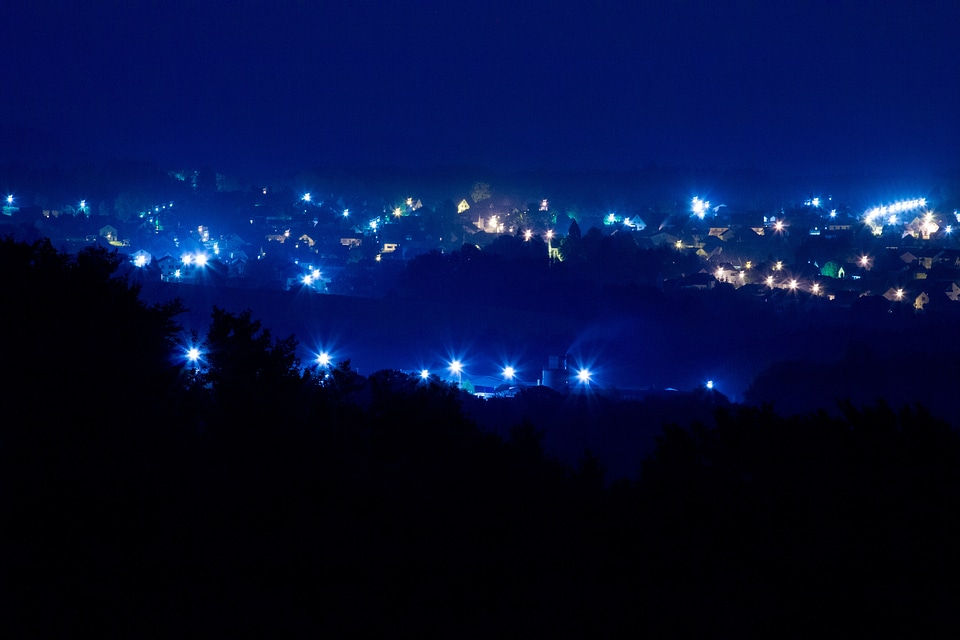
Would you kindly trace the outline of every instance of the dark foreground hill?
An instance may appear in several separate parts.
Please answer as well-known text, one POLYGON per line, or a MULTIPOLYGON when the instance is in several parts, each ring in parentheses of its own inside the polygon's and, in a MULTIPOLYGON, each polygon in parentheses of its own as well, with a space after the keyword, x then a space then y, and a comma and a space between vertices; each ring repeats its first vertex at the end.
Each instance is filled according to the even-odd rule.
MULTIPOLYGON (((720 407, 704 422, 667 425, 635 480, 606 484, 603 462, 586 449, 573 466, 545 454, 543 433, 529 420, 503 425, 502 435, 478 428, 457 389, 436 379, 425 382, 392 370, 359 375, 348 366, 302 371, 295 341, 278 338, 250 314, 213 310, 198 363, 184 361, 173 307, 151 307, 112 275, 116 262, 96 251, 69 259, 45 247, 0 243, 0 267, 21 277, 3 282, 8 298, 22 303, 1 317, 2 352, 21 365, 1 389, 7 414, 0 427, 0 570, 4 629, 9 637, 94 636, 98 637, 391 635, 458 636, 636 637, 643 634, 712 637, 809 637, 815 634, 945 636, 954 630, 960 526, 960 444, 957 432, 919 407, 898 411, 883 404, 785 419, 768 409, 720 407)), ((590 412, 590 397, 527 399, 557 415, 564 406, 600 420, 628 423, 632 416, 590 412)))

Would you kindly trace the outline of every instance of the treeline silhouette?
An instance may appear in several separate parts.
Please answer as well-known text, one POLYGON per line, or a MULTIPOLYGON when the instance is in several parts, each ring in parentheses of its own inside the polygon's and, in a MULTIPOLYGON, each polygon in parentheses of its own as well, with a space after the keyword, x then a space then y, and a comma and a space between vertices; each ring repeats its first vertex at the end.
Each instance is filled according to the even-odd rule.
MULTIPOLYGON (((920 408, 841 405, 841 413, 780 417, 772 409, 718 405, 710 421, 664 425, 635 480, 605 481, 604 461, 586 447, 578 465, 566 465, 544 453, 544 430, 528 417, 514 415, 498 430, 482 428, 469 416, 459 390, 434 378, 425 382, 391 370, 360 377, 346 362, 328 369, 301 366, 294 338, 277 338, 248 313, 233 314, 214 307, 206 336, 184 336, 176 323, 181 306, 142 304, 136 287, 117 275, 117 256, 95 248, 69 258, 42 242, 0 241, 7 304, 0 327, 7 370, 1 443, 4 618, 14 637, 335 636, 397 635, 590 637, 693 634, 710 637, 808 637, 815 634, 940 636, 954 629, 960 525, 960 442, 955 431, 920 408), (203 346, 196 365, 183 357, 189 343, 203 346)), ((603 419, 630 421, 632 416, 607 409, 603 419)))

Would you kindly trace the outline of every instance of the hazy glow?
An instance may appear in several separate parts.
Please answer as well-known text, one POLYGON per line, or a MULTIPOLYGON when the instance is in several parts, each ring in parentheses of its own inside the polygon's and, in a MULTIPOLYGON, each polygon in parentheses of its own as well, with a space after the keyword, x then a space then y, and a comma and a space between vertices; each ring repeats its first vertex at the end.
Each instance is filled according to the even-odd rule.
POLYGON ((197 266, 202 267, 206 265, 208 260, 206 256, 202 254, 198 254, 195 259, 197 266))
POLYGON ((710 201, 701 200, 698 196, 692 199, 691 207, 692 213, 702 219, 703 219, 710 208, 710 201))
POLYGON ((304 194, 303 199, 306 202, 310 202, 311 200, 311 193, 308 192, 304 194))
POLYGON ((706 383, 706 388, 712 390, 714 387, 714 383, 712 380, 708 380, 706 383))
POLYGON ((458 360, 454 360, 450 363, 449 368, 451 372, 458 375, 462 373, 462 363, 458 360))
POLYGON ((200 352, 198 348, 192 347, 187 350, 186 355, 187 359, 192 362, 197 362, 200 357, 200 352))
POLYGON ((512 366, 508 366, 503 369, 503 377, 508 380, 512 380, 515 376, 515 370, 512 366))
POLYGON ((320 366, 325 367, 330 365, 331 361, 330 355, 326 352, 320 352, 317 357, 317 364, 320 366))
POLYGON ((12 204, 14 199, 15 198, 11 195, 6 196, 6 200, 7 204, 12 204))
POLYGON ((581 368, 577 373, 577 378, 580 383, 587 384, 591 381, 591 372, 585 368, 581 368))
POLYGON ((422 369, 420 373, 420 378, 424 380, 428 379, 430 375, 429 370, 426 369, 422 369))
POLYGON ((135 264, 136 266, 141 268, 145 266, 146 262, 146 256, 142 254, 137 256, 135 260, 135 264))
POLYGON ((525 241, 529 241, 532 237, 532 231, 527 229, 524 233, 524 237, 525 241))

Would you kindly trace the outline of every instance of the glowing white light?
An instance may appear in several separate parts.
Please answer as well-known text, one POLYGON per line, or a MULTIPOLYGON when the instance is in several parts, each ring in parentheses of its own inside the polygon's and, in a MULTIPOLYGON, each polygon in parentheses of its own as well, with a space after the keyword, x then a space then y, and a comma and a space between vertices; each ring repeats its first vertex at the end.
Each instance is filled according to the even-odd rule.
POLYGON ((459 360, 455 359, 450 363, 449 368, 450 371, 457 376, 458 387, 462 385, 462 375, 463 365, 459 360))
POLYGON ((343 217, 349 217, 350 214, 349 209, 344 209, 342 213, 343 217))
POLYGON ((608 224, 612 224, 615 222, 616 218, 615 214, 611 213, 607 215, 607 222, 608 224))
POLYGON ((815 197, 811 201, 812 206, 816 207, 820 207, 821 202, 819 197, 815 197))
POLYGON ((176 269, 174 272, 174 277, 179 279, 181 276, 181 271, 180 269, 176 269))
POLYGON ((135 262, 135 266, 139 267, 141 268, 145 266, 146 262, 146 256, 142 254, 136 257, 135 262))
POLYGON ((712 390, 714 387, 714 383, 712 380, 708 380, 706 383, 706 388, 712 390))
POLYGON ((512 380, 515 376, 515 370, 512 366, 508 366, 503 369, 503 377, 507 380, 512 380))
POLYGON ((580 383, 587 384, 591 381, 591 372, 585 368, 581 368, 577 373, 577 378, 580 383))
POLYGON ((691 208, 692 212, 701 219, 703 219, 710 208, 710 201, 701 200, 698 196, 692 199, 691 208))
POLYGON ((14 199, 15 198, 11 195, 9 195, 6 197, 6 201, 8 205, 12 204, 14 199))
POLYGON ((524 237, 525 241, 529 241, 532 237, 532 231, 527 229, 524 233, 524 237))
POLYGON ((329 366, 331 361, 330 355, 326 352, 320 352, 317 357, 317 365, 324 367, 329 366))
POLYGON ((380 222, 376 219, 370 221, 369 226, 371 230, 376 231, 378 226, 378 222, 380 222))
MULTIPOLYGON (((866 224, 870 224, 878 217, 886 217, 891 220, 895 220, 895 214, 902 213, 927 206, 925 198, 916 198, 914 199, 897 201, 891 204, 875 207, 865 212, 864 216, 866 224)), ((889 224, 896 224, 894 221, 889 224)))
POLYGON ((86 205, 86 203, 85 199, 80 201, 80 205, 81 209, 85 209, 86 205))
POLYGON ((182 261, 184 265, 189 265, 193 263, 194 257, 190 254, 184 254, 182 257, 182 261))
POLYGON ((304 194, 303 199, 306 202, 310 202, 312 197, 311 195, 312 194, 308 192, 304 194))
POLYGON ((430 375, 429 371, 427 369, 423 369, 420 373, 420 378, 424 380, 428 379, 430 375))
POLYGON ((837 212, 836 209, 832 209, 829 214, 831 218, 835 218, 837 216, 837 212))
POLYGON ((206 265, 208 260, 207 256, 203 254, 198 254, 195 259, 197 266, 202 267, 206 265))
POLYGON ((192 362, 197 362, 200 357, 200 352, 198 348, 192 347, 187 350, 186 355, 187 359, 192 362))

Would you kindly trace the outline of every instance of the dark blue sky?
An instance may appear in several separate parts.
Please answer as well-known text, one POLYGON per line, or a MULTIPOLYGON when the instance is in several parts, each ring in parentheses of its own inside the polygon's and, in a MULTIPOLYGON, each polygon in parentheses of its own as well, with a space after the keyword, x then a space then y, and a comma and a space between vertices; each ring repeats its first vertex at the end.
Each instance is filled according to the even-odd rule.
POLYGON ((960 129, 960 10, 955 2, 808 1, 534 2, 523 0, 472 2, 292 2, 26 1, 5 4, 2 28, 3 90, 0 159, 58 163, 119 157, 255 173, 330 165, 428 167, 440 164, 482 164, 494 169, 631 168, 651 163, 676 166, 771 169, 780 172, 938 171, 958 168, 960 129))

